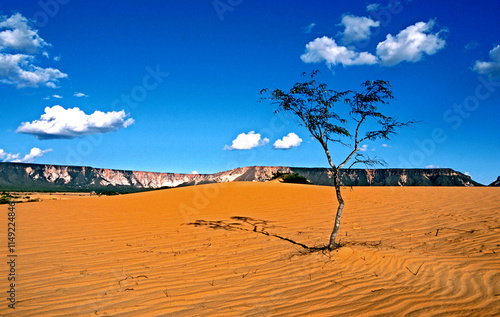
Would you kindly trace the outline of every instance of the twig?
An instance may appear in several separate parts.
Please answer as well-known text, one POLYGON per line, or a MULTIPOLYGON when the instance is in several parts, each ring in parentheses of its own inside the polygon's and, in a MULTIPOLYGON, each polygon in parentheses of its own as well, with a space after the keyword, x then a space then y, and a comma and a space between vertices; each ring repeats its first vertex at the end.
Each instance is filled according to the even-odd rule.
POLYGON ((415 276, 417 276, 418 272, 419 274, 420 269, 425 262, 425 260, 418 268, 416 272, 415 273, 412 271, 407 267, 406 267, 410 273, 411 273, 415 276))
MULTIPOLYGON (((120 286, 122 286, 121 283, 121 282, 126 280, 130 278, 130 279, 134 279, 134 278, 133 276, 129 275, 123 279, 119 280, 118 282, 120 286)), ((140 277, 147 278, 149 278, 145 275, 138 275, 140 276, 136 276, 135 278, 140 278, 140 277)))
POLYGON ((379 288, 381 289, 377 289, 371 290, 371 292, 375 292, 385 290, 384 288, 379 288))

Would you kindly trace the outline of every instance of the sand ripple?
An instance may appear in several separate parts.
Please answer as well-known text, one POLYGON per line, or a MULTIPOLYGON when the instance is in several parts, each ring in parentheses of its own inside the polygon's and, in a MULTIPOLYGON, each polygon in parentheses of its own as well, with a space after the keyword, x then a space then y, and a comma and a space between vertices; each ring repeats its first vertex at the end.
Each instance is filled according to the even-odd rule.
MULTIPOLYGON (((7 309, 7 301, 0 305, 1 316, 360 316, 496 316, 500 311, 500 196, 497 188, 345 188, 346 207, 340 233, 344 248, 331 252, 304 252, 303 248, 282 238, 313 246, 326 243, 331 227, 334 205, 332 188, 327 187, 270 183, 232 183, 199 186, 112 197, 100 197, 17 204, 18 222, 17 310, 7 309), (205 225, 191 225, 202 219, 205 225)), ((1 265, 0 276, 7 277, 7 266, 1 265)), ((6 238, 1 238, 1 249, 6 250, 6 238)), ((6 228, 1 227, 0 237, 6 237, 6 228)), ((0 285, 6 290, 6 277, 0 285)))

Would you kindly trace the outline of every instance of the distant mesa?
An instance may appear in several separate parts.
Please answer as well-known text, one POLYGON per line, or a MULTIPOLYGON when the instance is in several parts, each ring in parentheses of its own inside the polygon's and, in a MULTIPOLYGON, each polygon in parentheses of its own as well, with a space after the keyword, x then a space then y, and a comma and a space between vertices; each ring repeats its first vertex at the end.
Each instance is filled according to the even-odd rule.
POLYGON ((490 186, 500 186, 500 176, 496 179, 498 180, 496 180, 489 185, 490 186))
MULTIPOLYGON (((81 166, 72 166, 50 165, 18 163, 0 163, 0 190, 13 191, 96 191, 133 192, 145 190, 204 184, 242 181, 263 182, 269 181, 276 173, 297 174, 307 179, 311 184, 333 186, 331 170, 326 168, 315 168, 256 166, 238 168, 213 174, 193 174, 163 173, 106 169, 81 166)), ((361 169, 341 170, 341 182, 343 186, 483 186, 462 173, 445 168, 435 169, 361 169)))

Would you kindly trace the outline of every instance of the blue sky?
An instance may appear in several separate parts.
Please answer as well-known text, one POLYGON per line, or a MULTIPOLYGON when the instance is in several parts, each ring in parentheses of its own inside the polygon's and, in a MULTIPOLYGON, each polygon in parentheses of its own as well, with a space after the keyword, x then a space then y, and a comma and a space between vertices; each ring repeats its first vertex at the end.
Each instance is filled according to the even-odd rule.
MULTIPOLYGON (((357 89, 364 80, 384 79, 391 82, 396 99, 383 111, 402 120, 423 120, 422 124, 401 130, 390 140, 362 144, 364 152, 384 158, 389 167, 449 167, 470 175, 479 182, 490 183, 499 175, 500 137, 498 131, 500 116, 500 25, 498 1, 260 1, 238 0, 194 1, 107 1, 53 0, 25 1, 3 0, 0 5, 0 101, 2 112, 0 127, 0 160, 179 173, 211 173, 248 165, 272 165, 327 167, 328 163, 320 145, 293 118, 273 113, 274 107, 268 102, 259 102, 261 88, 289 89, 305 72, 320 69, 319 79, 335 90, 357 89)), ((348 150, 332 148, 333 155, 339 163, 348 150)))

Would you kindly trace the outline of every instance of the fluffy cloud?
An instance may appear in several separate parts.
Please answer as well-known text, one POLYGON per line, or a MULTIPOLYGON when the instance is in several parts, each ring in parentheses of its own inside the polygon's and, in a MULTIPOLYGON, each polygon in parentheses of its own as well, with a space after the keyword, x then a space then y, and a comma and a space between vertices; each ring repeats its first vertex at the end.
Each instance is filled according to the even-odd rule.
POLYGON ((377 45, 376 52, 377 55, 380 59, 380 63, 387 66, 395 65, 403 61, 416 62, 421 60, 424 53, 428 55, 432 55, 443 49, 446 43, 445 40, 440 38, 440 34, 443 30, 434 34, 430 33, 434 26, 434 21, 432 20, 426 23, 419 22, 406 28, 394 37, 390 34, 388 34, 385 41, 381 42, 377 45))
POLYGON ((31 54, 37 53, 42 48, 50 45, 41 38, 36 31, 32 29, 28 24, 28 20, 20 14, 18 13, 8 18, 5 16, 0 17, 0 50, 12 49, 13 50, 31 54))
POLYGON ((349 15, 344 15, 340 24, 345 27, 343 34, 343 43, 347 44, 358 41, 362 41, 368 39, 371 35, 370 27, 380 27, 380 21, 375 21, 369 18, 365 17, 360 17, 349 15))
POLYGON ((0 160, 2 160, 2 162, 8 162, 19 159, 20 155, 19 153, 17 154, 7 153, 2 149, 0 149, 0 160))
POLYGON ((325 36, 316 39, 306 45, 306 52, 300 58, 306 63, 316 63, 324 61, 327 65, 329 67, 339 64, 346 66, 369 64, 376 64, 378 58, 369 53, 365 52, 358 53, 344 46, 340 46, 332 39, 325 36))
POLYGON ((52 151, 52 149, 42 150, 36 147, 33 147, 30 151, 30 153, 26 154, 21 160, 20 157, 20 153, 14 154, 10 153, 6 153, 3 149, 0 149, 0 159, 4 162, 14 162, 29 163, 34 162, 37 158, 41 157, 46 153, 52 151))
POLYGON ((285 149, 285 150, 297 147, 302 143, 302 139, 296 134, 292 132, 285 136, 281 139, 276 140, 272 147, 275 149, 285 149))
POLYGON ((0 16, 0 82, 15 85, 19 88, 45 86, 55 88, 59 79, 66 78, 67 74, 63 73, 57 69, 51 68, 43 68, 33 65, 35 58, 35 54, 41 54, 48 57, 48 52, 40 50, 51 45, 41 38, 35 30, 31 29, 26 18, 19 14, 15 14, 10 17, 0 16))
MULTIPOLYGON (((362 65, 370 65, 379 64, 385 66, 393 66, 403 61, 416 62, 421 60, 424 54, 432 55, 444 48, 446 41, 439 36, 444 30, 435 33, 431 33, 434 26, 434 21, 432 20, 426 23, 420 22, 408 27, 400 32, 395 36, 387 35, 386 39, 378 44, 376 50, 376 56, 368 52, 358 52, 345 46, 338 45, 335 40, 325 36, 320 38, 317 38, 306 45, 306 52, 300 56, 305 63, 314 63, 325 62, 329 68, 338 64, 345 66, 362 65)), ((349 16, 344 16, 342 24, 346 26, 343 41, 347 43, 369 38, 370 34, 370 27, 378 26, 378 23, 368 18, 349 16)), ((479 62, 477 69, 487 69, 490 67, 498 66, 498 63, 489 63, 479 62)), ((495 52, 494 57, 498 58, 495 52)))
POLYGON ((496 77, 500 76, 500 45, 498 45, 492 49, 489 53, 490 58, 491 60, 490 62, 476 61, 473 70, 479 73, 480 74, 490 74, 494 77, 496 77))
POLYGON ((52 149, 42 150, 36 147, 35 147, 31 149, 30 153, 25 155, 23 159, 19 160, 19 162, 28 163, 34 162, 34 160, 38 158, 43 156, 46 153, 52 151, 52 149))
POLYGON ((31 87, 36 87, 43 85, 52 88, 56 88, 58 79, 65 78, 68 76, 57 69, 49 68, 42 68, 31 64, 34 58, 33 56, 21 54, 0 54, 0 82, 8 84, 17 85, 18 88, 31 87))
POLYGON ((255 133, 255 131, 251 131, 247 133, 242 133, 238 135, 236 139, 232 141, 232 146, 225 145, 224 150, 248 150, 252 149, 256 147, 265 145, 269 143, 269 139, 267 138, 261 139, 261 135, 259 133, 255 133))
POLYGON ((40 119, 30 122, 24 122, 17 128, 16 132, 20 133, 31 134, 40 139, 57 139, 64 138, 69 139, 83 136, 91 134, 112 132, 129 126, 135 122, 131 117, 127 119, 124 110, 120 111, 105 112, 97 111, 88 115, 78 108, 66 109, 58 105, 51 107, 46 107, 45 112, 40 119))

